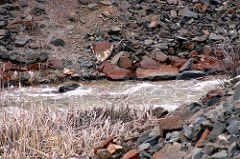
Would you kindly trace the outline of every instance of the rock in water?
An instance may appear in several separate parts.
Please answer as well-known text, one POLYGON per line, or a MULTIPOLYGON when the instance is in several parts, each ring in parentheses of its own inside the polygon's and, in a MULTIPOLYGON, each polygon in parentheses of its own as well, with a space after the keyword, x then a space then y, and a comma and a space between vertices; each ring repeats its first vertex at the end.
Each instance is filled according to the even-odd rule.
POLYGON ((61 86, 58 90, 59 93, 64 93, 70 91, 75 90, 79 87, 81 86, 78 84, 69 84, 67 85, 61 86))
POLYGON ((205 72, 201 71, 197 71, 193 70, 194 71, 185 71, 180 74, 176 77, 176 80, 189 80, 197 78, 206 76, 207 74, 205 72))

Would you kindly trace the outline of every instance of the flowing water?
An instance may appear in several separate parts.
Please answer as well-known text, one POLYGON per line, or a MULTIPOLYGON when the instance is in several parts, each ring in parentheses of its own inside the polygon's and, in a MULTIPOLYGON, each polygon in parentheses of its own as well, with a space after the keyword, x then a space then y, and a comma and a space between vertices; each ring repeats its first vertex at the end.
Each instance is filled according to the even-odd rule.
POLYGON ((13 110, 20 107, 37 106, 41 105, 51 107, 67 108, 72 107, 83 109, 94 107, 120 106, 141 107, 162 107, 170 111, 175 109, 181 105, 190 103, 196 101, 210 90, 216 88, 216 86, 221 86, 221 81, 214 79, 204 81, 193 80, 189 81, 162 81, 158 82, 134 81, 125 81, 121 82, 107 81, 83 82, 79 83, 81 85, 78 89, 61 94, 57 92, 59 86, 49 85, 43 85, 36 87, 17 88, 8 90, 1 93, 1 102, 5 109, 13 110))

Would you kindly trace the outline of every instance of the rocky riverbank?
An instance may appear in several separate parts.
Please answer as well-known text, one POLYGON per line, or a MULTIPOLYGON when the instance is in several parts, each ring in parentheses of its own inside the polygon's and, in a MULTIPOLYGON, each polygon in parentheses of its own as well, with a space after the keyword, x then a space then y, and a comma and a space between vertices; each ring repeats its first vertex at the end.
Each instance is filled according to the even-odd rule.
POLYGON ((111 158, 132 159, 177 159, 182 158, 190 159, 188 158, 197 159, 228 159, 232 158, 236 159, 240 158, 240 146, 239 139, 240 131, 239 127, 240 121, 239 116, 240 110, 239 106, 240 96, 240 78, 237 77, 229 81, 225 82, 223 89, 217 89, 210 91, 200 100, 189 105, 180 107, 175 111, 168 113, 163 109, 159 109, 156 113, 158 115, 159 119, 155 121, 155 127, 146 129, 139 136, 126 139, 121 142, 114 142, 114 137, 111 137, 104 142, 98 147, 94 149, 96 158, 103 159, 111 158))
POLYGON ((40 0, 4 0, 0 2, 0 74, 2 81, 6 84, 20 83, 26 85, 57 82, 67 80, 86 80, 106 78, 114 80, 132 79, 151 80, 174 79, 185 79, 203 76, 207 73, 212 73, 218 68, 225 56, 226 52, 223 43, 231 43, 231 47, 239 42, 239 2, 232 0, 191 1, 187 0, 183 1, 173 0, 157 1, 153 0, 149 1, 129 0, 120 1, 98 0, 84 1, 86 0, 75 0, 63 2, 59 0, 52 1, 40 0))

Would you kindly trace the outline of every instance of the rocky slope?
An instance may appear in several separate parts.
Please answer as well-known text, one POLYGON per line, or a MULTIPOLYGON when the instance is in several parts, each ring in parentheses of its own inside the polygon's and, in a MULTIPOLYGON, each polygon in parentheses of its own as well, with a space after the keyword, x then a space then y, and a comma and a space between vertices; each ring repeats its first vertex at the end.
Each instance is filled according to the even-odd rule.
POLYGON ((154 128, 145 129, 141 135, 125 139, 121 142, 115 142, 114 137, 111 137, 94 149, 95 158, 102 159, 112 158, 115 159, 119 158, 124 159, 177 159, 181 158, 188 159, 192 158, 193 159, 236 159, 240 158, 240 147, 239 139, 240 131, 239 127, 240 121, 239 115, 240 111, 239 105, 240 97, 240 79, 239 76, 225 83, 223 88, 210 91, 210 92, 199 101, 186 106, 181 107, 174 111, 167 114, 166 110, 160 109, 154 113, 159 116, 159 119, 155 121, 156 125, 154 128))
POLYGON ((87 1, 83 0, 68 0, 63 2, 59 0, 52 1, 40 0, 3 0, 0 4, 0 43, 1 79, 12 82, 21 81, 22 84, 50 83, 67 79, 72 79, 76 80, 83 79, 92 79, 107 78, 116 80, 123 79, 148 79, 152 80, 171 79, 175 79, 180 73, 185 72, 183 76, 178 77, 178 79, 186 79, 206 75, 205 73, 219 66, 226 52, 223 44, 239 45, 239 2, 234 0, 183 0, 185 1, 171 0, 158 1, 154 0, 126 0, 122 1, 96 0, 87 1), (192 72, 186 72, 184 71, 199 70, 192 72))

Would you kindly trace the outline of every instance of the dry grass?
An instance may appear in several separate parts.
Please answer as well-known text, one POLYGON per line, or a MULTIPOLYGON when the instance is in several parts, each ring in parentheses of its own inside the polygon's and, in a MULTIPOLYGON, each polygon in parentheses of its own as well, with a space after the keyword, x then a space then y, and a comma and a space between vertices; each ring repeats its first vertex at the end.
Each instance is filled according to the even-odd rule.
POLYGON ((240 44, 234 45, 225 44, 224 47, 225 50, 223 51, 224 61, 222 65, 223 71, 228 75, 234 77, 238 75, 240 75, 240 44))
POLYGON ((68 158, 72 156, 83 156, 79 158, 88 158, 85 156, 91 156, 93 147, 98 145, 101 141, 110 136, 115 136, 117 141, 121 140, 126 137, 136 136, 144 129, 154 124, 148 123, 146 119, 151 118, 151 112, 143 109, 131 109, 127 107, 117 108, 97 108, 85 111, 81 111, 73 108, 64 110, 63 109, 51 108, 37 107, 26 110, 20 109, 15 112, 10 113, 7 111, 2 111, 0 119, 1 124, 0 125, 0 153, 3 158, 12 158, 16 159, 31 158, 68 158))

